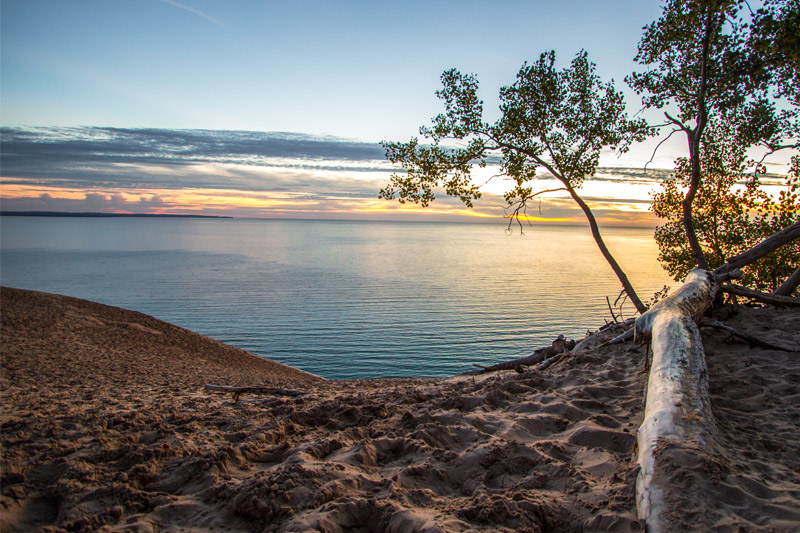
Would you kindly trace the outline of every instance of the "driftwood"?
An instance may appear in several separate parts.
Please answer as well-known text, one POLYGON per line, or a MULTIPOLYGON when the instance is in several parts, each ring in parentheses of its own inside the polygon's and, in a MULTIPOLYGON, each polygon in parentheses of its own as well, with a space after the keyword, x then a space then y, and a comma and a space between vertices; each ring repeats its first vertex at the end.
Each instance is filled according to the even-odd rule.
POLYGON ((765 303, 777 306, 800 307, 800 299, 795 298, 788 296, 784 296, 761 292, 738 285, 729 283, 722 285, 721 290, 724 292, 745 297, 765 303))
POLYGON ((566 357, 570 352, 563 352, 553 356, 545 360, 536 366, 535 368, 538 372, 544 370, 557 363, 566 357))
POLYGON ((603 346, 608 345, 613 345, 625 342, 634 338, 635 336, 635 327, 631 327, 623 333, 603 344, 603 346))
POLYGON ((648 532, 670 531, 664 516, 666 510, 665 493, 669 488, 658 478, 654 477, 656 467, 655 448, 670 441, 695 442, 702 450, 711 443, 716 432, 708 394, 708 379, 701 337, 693 318, 700 315, 711 303, 718 289, 717 279, 709 272, 698 268, 689 273, 683 286, 636 319, 636 329, 652 340, 652 361, 647 388, 644 419, 638 431, 638 462, 640 466, 636 487, 636 499, 638 514, 648 532))
POLYGON ((542 363, 556 355, 563 353, 574 348, 575 342, 571 340, 567 342, 562 335, 558 335, 560 336, 549 346, 537 349, 532 355, 504 362, 489 366, 484 366, 477 364, 473 364, 481 370, 470 373, 479 374, 505 370, 515 370, 519 372, 520 369, 542 363))
POLYGON ((708 377, 701 338, 695 319, 699 318, 712 303, 723 282, 741 275, 740 268, 757 260, 800 236, 800 221, 747 251, 729 259, 726 263, 712 272, 697 268, 689 273, 683 286, 636 319, 636 329, 652 340, 652 361, 647 387, 644 418, 638 432, 638 461, 640 468, 636 485, 636 499, 638 515, 646 531, 654 533, 671 530, 665 515, 666 508, 665 494, 674 488, 669 486, 664 478, 655 476, 656 468, 655 447, 670 447, 675 443, 693 443, 700 452, 710 452, 714 444, 716 430, 708 395, 708 377))
POLYGON ((751 347, 754 346, 758 346, 766 349, 789 352, 796 352, 797 350, 788 349, 788 348, 772 344, 752 336, 748 334, 742 333, 731 327, 719 321, 704 321, 697 324, 701 327, 709 327, 722 330, 749 343, 751 347))
MULTIPOLYGON (((621 323, 611 323, 599 329, 598 333, 603 331, 613 326, 628 328, 624 333, 604 343, 598 344, 597 347, 611 344, 615 344, 626 341, 633 336, 633 325, 635 320, 634 318, 630 318, 621 323)), ((589 335, 575 345, 571 352, 580 353, 588 346, 592 344, 597 333, 589 335)))
POLYGON ((773 295, 780 296, 791 296, 800 283, 800 267, 798 267, 782 285, 777 289, 773 292, 773 295))
POLYGON ((247 393, 254 394, 272 395, 281 396, 290 396, 295 397, 304 395, 306 392, 281 388, 263 387, 254 386, 252 387, 246 387, 224 386, 207 384, 203 387, 207 390, 222 392, 232 393, 233 395, 234 402, 238 402, 240 396, 247 393))
MULTIPOLYGON (((525 367, 535 366, 535 370, 541 371, 556 363, 568 353, 577 353, 590 343, 595 334, 588 336, 577 344, 574 340, 566 341, 561 334, 550 346, 541 348, 536 350, 532 355, 488 366, 473 363, 472 365, 482 370, 465 373, 471 375, 507 370, 514 370, 520 373, 524 372, 525 367)), ((602 346, 624 342, 634 337, 634 327, 630 328, 620 335, 598 346, 602 346)), ((611 327, 620 327, 632 326, 635 320, 631 318, 622 323, 613 322, 602 327, 599 331, 603 331, 611 327)))

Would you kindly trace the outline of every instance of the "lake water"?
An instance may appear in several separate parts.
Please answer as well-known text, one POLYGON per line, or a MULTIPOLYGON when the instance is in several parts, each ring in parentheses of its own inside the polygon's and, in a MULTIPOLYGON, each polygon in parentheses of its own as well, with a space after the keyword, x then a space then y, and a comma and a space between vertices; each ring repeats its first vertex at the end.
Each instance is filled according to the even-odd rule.
MULTIPOLYGON (((508 236, 502 224, 473 224, 265 220, 243 219, 86 218, 2 217, 0 280, 3 285, 68 295, 143 312, 263 356, 329 378, 450 375, 470 370, 473 363, 488 364, 529 354, 533 349, 550 344, 559 333, 576 339, 610 319, 605 296, 615 299, 621 288, 585 227, 538 226, 508 236)), ((656 261, 657 250, 651 230, 608 228, 602 230, 608 244, 644 301, 670 279, 656 261)))

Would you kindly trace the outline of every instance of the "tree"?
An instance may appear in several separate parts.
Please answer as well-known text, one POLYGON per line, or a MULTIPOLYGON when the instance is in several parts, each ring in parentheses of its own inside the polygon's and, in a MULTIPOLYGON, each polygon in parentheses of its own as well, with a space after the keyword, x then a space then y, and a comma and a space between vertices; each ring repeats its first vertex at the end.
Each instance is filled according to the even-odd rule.
POLYGON ((763 7, 754 12, 748 43, 753 52, 762 58, 763 64, 767 65, 776 87, 776 96, 785 97, 793 106, 800 106, 800 0, 766 0, 763 7))
MULTIPOLYGON (((771 235, 800 221, 800 155, 795 155, 791 161, 791 167, 785 179, 785 188, 780 191, 777 203, 768 198, 763 209, 752 222, 751 229, 748 233, 748 241, 753 244, 771 235)), ((800 261, 800 241, 796 241, 765 257, 752 265, 753 275, 749 270, 745 269, 746 276, 753 276, 753 283, 757 289, 782 294, 778 290, 782 282, 797 271, 800 261)), ((786 295, 791 292, 787 290, 786 295)))
MULTIPOLYGON (((794 31, 790 20, 778 17, 781 22, 772 24, 783 8, 793 4, 796 11, 797 0, 773 0, 755 16, 753 26, 749 25, 740 17, 743 0, 669 0, 665 4, 661 18, 646 27, 635 60, 649 68, 646 72, 633 74, 627 78, 629 85, 640 94, 646 107, 663 109, 667 122, 662 126, 672 126, 686 135, 689 154, 682 172, 688 177, 682 200, 682 221, 690 249, 697 265, 707 269, 709 264, 697 235, 693 218, 693 207, 702 179, 701 146, 709 122, 716 118, 729 124, 736 135, 736 142, 745 148, 762 144, 774 149, 784 146, 781 140, 792 134, 792 120, 797 111, 788 110, 778 111, 774 100, 769 97, 769 90, 793 72, 796 80, 797 50, 763 54, 758 51, 771 36, 788 34, 794 31), (784 67, 773 69, 779 62, 784 67)), ((797 95, 797 91, 777 89, 778 95, 797 95)), ((791 43, 788 36, 781 43, 791 43)))
MULTIPOLYGON (((800 156, 793 158, 793 165, 785 180, 785 187, 776 200, 762 190, 758 173, 748 171, 758 163, 748 159, 744 147, 736 142, 736 137, 728 123, 712 120, 701 145, 700 158, 702 180, 698 188, 693 207, 693 220, 696 234, 711 269, 717 268, 726 262, 727 258, 738 254, 777 232, 795 223, 800 215, 798 200, 798 188, 800 184, 800 156)), ((668 221, 656 229, 655 238, 660 250, 659 259, 674 279, 683 280, 696 265, 694 256, 688 244, 682 221, 684 190, 690 185, 691 167, 687 157, 677 160, 675 179, 663 183, 661 191, 653 194, 652 212, 668 221)), ((795 270, 800 262, 800 243, 792 243, 750 265, 745 270, 744 283, 757 289, 772 292, 795 270)))
POLYGON ((485 167, 490 156, 500 155, 503 173, 514 180, 515 185, 505 196, 512 214, 519 221, 529 201, 547 191, 535 191, 529 184, 541 167, 561 182, 563 188, 581 208, 589 222, 592 234, 601 252, 619 279, 626 293, 639 312, 646 309, 623 271, 606 247, 591 209, 577 192, 584 180, 596 173, 600 150, 607 146, 625 153, 631 142, 643 140, 650 131, 644 120, 628 120, 623 97, 613 86, 600 80, 585 51, 578 53, 568 68, 559 71, 555 66, 555 52, 543 53, 535 63, 522 65, 514 84, 500 89, 502 117, 492 124, 483 121, 483 102, 477 97, 478 81, 474 75, 464 75, 454 69, 444 72, 441 78, 443 87, 436 95, 444 101, 445 111, 434 118, 432 126, 420 128, 420 135, 431 139, 432 145, 421 145, 416 137, 405 143, 383 142, 387 158, 403 167, 406 173, 392 175, 389 184, 380 193, 380 197, 427 205, 435 199, 435 187, 443 187, 446 194, 457 197, 469 207, 481 196, 480 190, 470 179, 473 166, 485 167), (444 147, 445 142, 461 142, 461 147, 444 147))

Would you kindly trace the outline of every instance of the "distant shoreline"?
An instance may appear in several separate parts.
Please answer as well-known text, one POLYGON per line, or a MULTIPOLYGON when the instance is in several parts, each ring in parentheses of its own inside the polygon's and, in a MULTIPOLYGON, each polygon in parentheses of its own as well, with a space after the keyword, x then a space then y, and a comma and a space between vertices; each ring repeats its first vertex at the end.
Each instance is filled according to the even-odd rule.
POLYGON ((224 218, 228 219, 233 217, 229 216, 209 215, 173 214, 147 214, 125 213, 80 212, 65 212, 43 211, 0 211, 0 216, 26 216, 49 217, 91 217, 100 218, 123 217, 150 218, 212 218, 217 219, 224 218))

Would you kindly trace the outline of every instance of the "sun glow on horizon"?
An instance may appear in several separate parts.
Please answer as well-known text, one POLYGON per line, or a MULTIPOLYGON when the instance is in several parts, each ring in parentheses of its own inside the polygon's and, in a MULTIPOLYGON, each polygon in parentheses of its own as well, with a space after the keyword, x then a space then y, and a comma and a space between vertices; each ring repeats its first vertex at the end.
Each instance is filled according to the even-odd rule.
MULTIPOLYGON (((201 214, 238 217, 289 218, 293 217, 336 218, 345 217, 407 220, 411 217, 421 220, 480 220, 504 222, 511 218, 502 199, 487 195, 472 208, 467 208, 457 200, 445 196, 439 198, 427 208, 411 203, 401 204, 397 202, 359 195, 299 191, 256 191, 250 190, 195 187, 179 188, 89 188, 62 186, 56 183, 31 184, 29 180, 10 177, 0 182, 0 205, 4 211, 49 211, 160 214, 201 214)), ((654 226, 654 217, 648 210, 649 204, 638 201, 629 201, 587 200, 600 223, 635 226, 654 226)), ((565 224, 573 225, 586 223, 585 217, 570 198, 553 197, 542 199, 538 214, 520 213, 518 220, 525 223, 565 224)))

